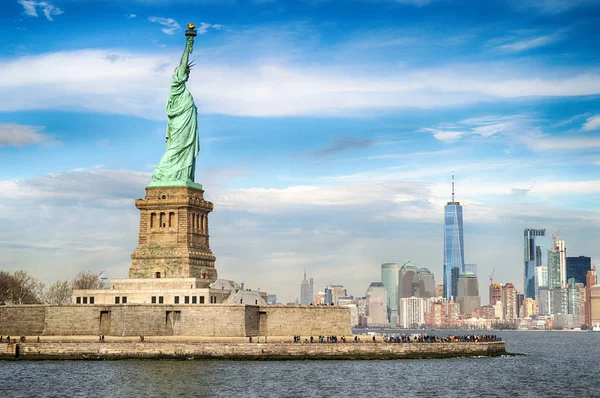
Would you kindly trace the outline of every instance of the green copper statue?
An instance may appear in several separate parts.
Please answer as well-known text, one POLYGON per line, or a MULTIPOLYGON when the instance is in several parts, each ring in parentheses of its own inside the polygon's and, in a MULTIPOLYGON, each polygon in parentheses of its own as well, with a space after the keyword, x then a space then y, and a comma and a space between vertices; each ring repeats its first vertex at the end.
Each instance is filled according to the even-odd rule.
POLYGON ((186 86, 192 65, 189 61, 189 56, 192 52, 195 34, 194 24, 189 24, 186 33, 186 45, 179 65, 174 71, 169 95, 166 106, 166 111, 168 118, 168 123, 166 133, 166 150, 152 174, 152 180, 148 186, 189 186, 196 187, 201 189, 201 185, 194 182, 195 172, 195 161, 199 151, 197 119, 197 110, 192 96, 186 86))

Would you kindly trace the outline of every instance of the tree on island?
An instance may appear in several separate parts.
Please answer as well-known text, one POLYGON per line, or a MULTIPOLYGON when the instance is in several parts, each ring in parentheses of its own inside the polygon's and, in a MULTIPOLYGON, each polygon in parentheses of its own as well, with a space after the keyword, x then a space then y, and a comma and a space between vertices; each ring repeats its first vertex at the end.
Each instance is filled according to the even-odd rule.
POLYGON ((37 304, 41 302, 42 293, 45 285, 39 281, 25 271, 20 270, 11 273, 0 271, 0 302, 7 304, 13 304, 17 305, 28 304, 37 304))
POLYGON ((61 280, 55 282, 46 289, 44 293, 44 302, 47 304, 70 304, 73 290, 71 281, 59 281, 61 280))
POLYGON ((98 274, 91 271, 81 271, 70 281, 65 281, 59 280, 47 287, 41 282, 23 270, 19 270, 12 273, 0 271, 0 304, 22 305, 27 304, 70 304, 73 290, 77 289, 82 290, 88 290, 101 289, 105 286, 98 274))
POLYGON ((100 278, 99 275, 89 270, 79 272, 73 279, 71 283, 73 290, 94 290, 101 289, 105 286, 103 282, 100 278))

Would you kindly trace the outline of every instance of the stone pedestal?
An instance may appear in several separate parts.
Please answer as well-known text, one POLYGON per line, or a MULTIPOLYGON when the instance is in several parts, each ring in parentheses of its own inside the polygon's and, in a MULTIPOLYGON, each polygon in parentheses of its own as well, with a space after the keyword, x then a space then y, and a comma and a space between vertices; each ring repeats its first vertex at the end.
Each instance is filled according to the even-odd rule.
POLYGON ((188 186, 169 187, 146 187, 146 199, 138 199, 135 204, 140 211, 140 225, 138 246, 131 256, 132 262, 128 278, 197 278, 199 283, 206 280, 206 286, 217 279, 217 272, 215 268, 215 258, 209 246, 208 214, 213 210, 213 203, 203 200, 204 190, 188 186))

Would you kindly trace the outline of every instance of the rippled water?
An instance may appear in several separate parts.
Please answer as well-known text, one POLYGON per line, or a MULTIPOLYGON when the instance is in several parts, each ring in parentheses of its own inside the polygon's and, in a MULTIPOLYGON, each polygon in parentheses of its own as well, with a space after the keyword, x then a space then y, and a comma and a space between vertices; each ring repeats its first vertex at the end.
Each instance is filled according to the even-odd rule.
POLYGON ((600 333, 554 332, 499 332, 506 342, 508 351, 527 355, 513 357, 428 360, 368 361, 295 361, 273 362, 224 361, 169 361, 133 360, 111 361, 0 361, 0 397, 342 397, 600 397, 600 333))

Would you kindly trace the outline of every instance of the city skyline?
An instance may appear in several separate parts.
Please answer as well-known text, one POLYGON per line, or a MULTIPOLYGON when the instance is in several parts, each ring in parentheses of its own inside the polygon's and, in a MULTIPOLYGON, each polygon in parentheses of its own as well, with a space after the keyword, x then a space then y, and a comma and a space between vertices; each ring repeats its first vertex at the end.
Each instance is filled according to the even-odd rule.
POLYGON ((600 258, 597 200, 600 193, 600 103, 599 54, 592 50, 599 29, 586 18, 599 7, 583 1, 557 8, 503 1, 478 4, 439 1, 309 2, 203 2, 200 6, 180 1, 80 2, 76 0, 25 1, 7 0, 0 7, 0 45, 4 55, 0 61, 0 221, 0 269, 11 272, 22 268, 47 283, 74 276, 81 270, 104 271, 109 278, 126 277, 135 245, 139 216, 134 206, 164 148, 164 107, 174 54, 182 51, 179 39, 186 22, 196 22, 198 29, 190 89, 199 107, 200 150, 196 178, 216 207, 211 215, 211 243, 220 277, 235 277, 251 288, 276 294, 285 302, 305 268, 319 286, 342 283, 352 294, 363 295, 369 282, 380 279, 380 263, 411 261, 430 270, 440 283, 443 270, 443 219, 451 172, 456 170, 464 216, 468 261, 477 264, 482 302, 487 302, 485 282, 495 269, 495 280, 512 283, 523 293, 523 229, 530 228, 561 229, 570 255, 600 258))

